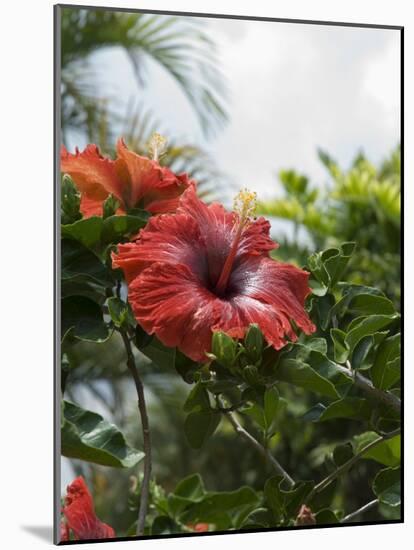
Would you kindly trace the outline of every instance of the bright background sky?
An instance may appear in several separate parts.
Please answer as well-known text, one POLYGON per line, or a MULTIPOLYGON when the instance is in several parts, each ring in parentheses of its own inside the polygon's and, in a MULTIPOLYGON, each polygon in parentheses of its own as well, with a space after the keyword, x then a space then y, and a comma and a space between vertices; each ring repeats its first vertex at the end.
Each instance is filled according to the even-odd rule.
MULTIPOLYGON (((229 92, 228 110, 230 117, 229 125, 214 138, 204 142, 194 113, 180 89, 164 70, 154 64, 149 67, 148 86, 144 89, 138 89, 131 65, 122 50, 103 50, 93 55, 92 60, 103 90, 109 90, 116 95, 119 106, 125 106, 132 97, 151 106, 170 134, 201 145, 214 155, 217 164, 234 183, 236 188, 247 186, 257 191, 261 199, 278 194, 277 174, 280 169, 293 168, 308 175, 315 185, 324 185, 328 177, 317 157, 317 147, 327 150, 345 169, 360 149, 374 162, 380 161, 399 143, 400 107, 400 38, 399 31, 375 29, 253 21, 207 19, 202 21, 217 44, 221 68, 226 76, 229 92)), ((85 145, 79 142, 68 145, 85 145)))

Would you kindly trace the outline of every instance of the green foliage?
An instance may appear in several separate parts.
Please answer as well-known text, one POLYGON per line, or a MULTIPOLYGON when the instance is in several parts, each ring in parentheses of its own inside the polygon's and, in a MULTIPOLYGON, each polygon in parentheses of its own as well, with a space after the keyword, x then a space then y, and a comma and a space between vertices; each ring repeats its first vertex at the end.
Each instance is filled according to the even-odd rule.
POLYGON ((81 196, 69 175, 65 175, 62 177, 61 190, 61 219, 63 224, 69 224, 74 222, 81 218, 80 207, 81 196))
POLYGON ((127 444, 123 435, 114 425, 106 421, 99 415, 93 412, 85 410, 74 404, 63 400, 62 408, 61 451, 63 456, 79 459, 97 464, 119 468, 130 468, 138 463, 144 457, 144 453, 132 448, 127 444))
POLYGON ((62 299, 61 320, 61 330, 62 340, 70 334, 76 338, 82 340, 96 342, 103 342, 109 337, 110 333, 108 327, 104 321, 101 307, 94 301, 84 296, 71 296, 62 299))
MULTIPOLYGON (((223 125, 227 118, 225 107, 225 92, 222 75, 217 64, 215 43, 195 21, 171 16, 109 12, 104 10, 62 8, 61 29, 62 53, 62 120, 64 132, 69 129, 87 132, 90 141, 106 144, 113 127, 119 122, 119 114, 109 97, 102 96, 89 65, 90 55, 104 48, 122 48, 128 57, 135 74, 138 89, 148 81, 148 69, 155 60, 177 83, 198 115, 203 131, 208 135, 223 125)), ((131 124, 132 117, 130 112, 126 119, 131 124)))
MULTIPOLYGON (((397 435, 392 438, 383 441, 375 447, 370 449, 363 454, 363 458, 374 460, 386 466, 390 466, 395 467, 399 465, 401 460, 401 435, 397 435)), ((378 439, 378 434, 374 432, 365 432, 354 437, 353 441, 355 453, 361 452, 360 451, 369 444, 378 439)))
POLYGON ((135 210, 133 215, 114 215, 104 218, 96 216, 78 220, 71 224, 66 225, 62 225, 62 237, 78 241, 86 247, 95 250, 103 250, 108 244, 121 242, 136 233, 145 226, 149 218, 147 211, 139 211, 135 210))
POLYGON ((272 520, 272 524, 283 525, 289 524, 289 520, 293 520, 297 516, 300 506, 306 499, 314 485, 312 482, 305 482, 298 484, 298 486, 291 490, 287 490, 283 489, 283 485, 284 479, 280 476, 275 476, 268 480, 264 488, 264 495, 265 503, 271 511, 273 516, 272 520))
POLYGON ((396 334, 382 341, 378 348, 371 370, 373 383, 378 389, 387 390, 391 388, 400 380, 401 372, 400 365, 401 343, 401 334, 396 334))
MULTIPOLYGON (((94 381, 111 379, 108 387, 116 388, 118 376, 122 383, 126 370, 125 352, 117 348, 128 339, 152 406, 159 402, 162 391, 170 397, 163 403, 165 420, 154 427, 161 431, 163 450, 152 447, 160 463, 154 462, 157 478, 151 480, 150 505, 144 534, 167 534, 192 532, 197 524, 208 524, 208 530, 247 529, 302 525, 304 509, 309 521, 318 525, 331 525, 376 495, 383 507, 378 513, 399 515, 401 449, 399 407, 401 338, 398 305, 378 287, 348 281, 354 260, 361 250, 352 242, 330 243, 326 250, 311 253, 307 261, 312 291, 305 305, 317 332, 307 336, 293 326, 297 336, 278 351, 267 343, 257 323, 249 326, 243 339, 234 339, 222 331, 214 332, 206 361, 199 364, 185 357, 179 350, 168 347, 140 327, 128 302, 121 272, 112 268, 110 254, 118 242, 126 242, 147 223, 148 213, 134 210, 123 216, 116 215, 116 202, 109 198, 103 206, 103 217, 79 218, 79 197, 73 183, 67 179, 62 197, 62 282, 62 391, 70 396, 76 384, 89 387, 107 407, 107 396, 100 396, 94 381), (229 467, 230 477, 239 468, 234 484, 217 478, 217 470, 229 467), (176 444, 182 452, 164 469, 164 456, 176 444), (208 485, 214 480, 220 490, 207 491, 199 472, 210 470, 208 485), (171 483, 171 464, 185 476, 189 472, 198 472, 171 483), (280 475, 279 460, 292 477, 280 475), (92 357, 98 357, 98 365, 87 366, 92 357), (215 467, 206 468, 205 462, 215 459, 215 467), (234 453, 229 466, 225 464, 230 453, 234 453), (169 380, 163 389, 161 380, 169 380), (178 444, 171 440, 182 436, 178 444), (110 366, 110 373, 100 362, 110 366)), ((142 460, 144 454, 126 444, 128 422, 117 423, 122 431, 99 415, 64 400, 62 419, 62 455, 92 464, 128 469, 142 460)), ((317 201, 317 195, 308 189, 308 181, 291 173, 283 174, 284 186, 300 201, 317 201)), ((130 496, 131 515, 129 529, 124 519, 124 532, 134 534, 133 518, 140 503, 141 478, 130 496)), ((113 415, 118 414, 119 402, 114 399, 113 415)))
MULTIPOLYGON (((345 241, 357 241, 357 249, 347 266, 343 278, 350 283, 363 284, 380 288, 398 305, 400 294, 400 151, 399 146, 378 168, 374 166, 361 154, 357 156, 349 170, 343 171, 329 155, 321 151, 319 155, 330 176, 330 186, 321 187, 311 186, 307 178, 294 171, 283 171, 279 174, 285 197, 258 204, 258 212, 291 221, 295 229, 294 241, 290 240, 283 245, 293 249, 297 246, 296 237, 299 226, 305 230, 311 243, 308 247, 308 253, 337 246, 345 241)), ((322 273, 322 292, 326 287, 326 274, 322 273)))
POLYGON ((401 505, 401 475, 400 468, 386 468, 388 469, 381 470, 374 479, 373 489, 380 502, 389 506, 395 507, 401 505))

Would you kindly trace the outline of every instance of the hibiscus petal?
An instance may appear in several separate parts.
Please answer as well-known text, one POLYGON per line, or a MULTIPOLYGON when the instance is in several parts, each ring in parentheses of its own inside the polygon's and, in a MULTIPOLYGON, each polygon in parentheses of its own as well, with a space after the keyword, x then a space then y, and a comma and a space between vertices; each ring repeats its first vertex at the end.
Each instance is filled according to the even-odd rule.
POLYGON ((123 197, 128 208, 136 207, 151 185, 151 181, 147 177, 153 170, 152 161, 145 157, 139 155, 128 149, 123 139, 119 139, 116 146, 118 157, 116 163, 116 169, 120 177, 129 183, 123 187, 123 197))
POLYGON ((114 530, 108 525, 100 521, 95 514, 93 500, 86 484, 82 476, 79 476, 68 486, 65 501, 65 505, 62 510, 66 520, 68 528, 73 532, 76 539, 81 540, 94 539, 113 538, 115 534, 114 530))
POLYGON ((75 154, 69 153, 63 145, 61 149, 61 171, 70 175, 81 193, 85 194, 88 198, 101 202, 106 199, 109 194, 113 193, 116 197, 121 198, 122 184, 116 173, 114 161, 101 155, 96 145, 88 145, 81 153, 77 148, 75 154))
POLYGON ((118 253, 112 255, 114 268, 120 268, 124 271, 125 277, 128 283, 140 274, 143 269, 155 262, 181 263, 188 266, 201 280, 206 281, 208 273, 205 260, 206 256, 204 243, 201 238, 199 229, 194 219, 184 213, 175 215, 162 215, 150 218, 146 227, 140 231, 138 239, 135 243, 122 244, 118 245, 118 253))
POLYGON ((153 214, 156 214, 175 211, 178 205, 178 199, 185 189, 194 183, 184 174, 177 176, 168 168, 160 166, 158 162, 139 155, 129 150, 124 141, 121 138, 117 143, 117 150, 118 158, 116 162, 116 168, 121 179, 129 181, 128 189, 124 189, 124 200, 129 208, 142 206, 153 214))
MULTIPOLYGON (((276 295, 269 296, 261 294, 255 295, 251 287, 252 297, 246 293, 237 294, 229 299, 222 299, 209 292, 187 266, 156 263, 144 270, 129 287, 129 302, 138 321, 148 333, 156 335, 166 346, 177 347, 184 353, 195 361, 206 361, 205 352, 211 351, 211 338, 214 331, 222 330, 234 338, 243 338, 250 324, 258 323, 268 343, 277 349, 284 347, 288 340, 295 341, 297 337, 291 326, 290 320, 293 319, 307 333, 313 332, 314 327, 307 317, 299 301, 283 283, 274 279, 275 272, 270 280, 272 285, 277 285, 280 292, 291 293, 286 299, 278 300, 276 295)), ((306 273, 295 268, 297 272, 306 273)))
POLYGON ((257 319, 250 322, 258 322, 262 329, 267 341, 278 349, 284 345, 282 340, 285 335, 291 340, 297 340, 296 335, 291 327, 290 321, 293 320, 299 328, 307 334, 312 334, 316 330, 304 309, 305 298, 311 293, 308 284, 309 273, 291 265, 267 258, 248 257, 233 272, 230 279, 229 292, 235 294, 231 301, 238 307, 244 307, 249 310, 254 305, 251 300, 261 305, 254 307, 255 311, 254 316, 260 311, 264 317, 268 316, 268 322, 261 322, 257 319))
POLYGON ((205 352, 210 350, 212 332, 210 327, 218 322, 220 313, 220 300, 205 288, 187 266, 179 264, 154 263, 151 267, 144 270, 129 286, 129 302, 138 321, 149 334, 156 334, 160 341, 167 346, 173 347, 177 346, 182 352, 195 361, 202 361, 206 360, 205 352))
POLYGON ((86 194, 82 194, 81 196, 80 211, 82 212, 84 219, 93 216, 102 216, 103 212, 103 200, 98 200, 87 198, 86 194))

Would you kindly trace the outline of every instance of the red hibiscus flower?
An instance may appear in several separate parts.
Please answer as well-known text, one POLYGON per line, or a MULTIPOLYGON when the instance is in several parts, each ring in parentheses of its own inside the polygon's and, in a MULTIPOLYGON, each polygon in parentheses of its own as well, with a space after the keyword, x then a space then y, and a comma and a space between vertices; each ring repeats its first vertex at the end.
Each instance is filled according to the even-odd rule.
POLYGON ((197 196, 193 188, 189 188, 182 196, 176 214, 153 217, 140 233, 136 242, 118 246, 118 254, 113 254, 113 266, 123 269, 129 288, 129 300, 137 320, 149 334, 156 334, 160 341, 171 347, 177 346, 180 350, 195 361, 205 361, 211 344, 212 332, 220 330, 235 338, 243 338, 251 322, 259 325, 268 343, 276 349, 282 348, 289 340, 294 341, 298 338, 291 326, 291 320, 308 335, 315 330, 304 309, 304 300, 310 292, 308 285, 309 273, 290 265, 269 258, 269 251, 278 246, 269 237, 270 224, 263 218, 252 220, 254 194, 243 190, 236 199, 235 212, 227 212, 218 202, 207 206, 197 196))
POLYGON ((209 524, 205 523, 199 523, 195 524, 188 524, 187 527, 193 531, 201 533, 202 532, 207 532, 209 529, 209 524))
POLYGON ((112 527, 100 521, 95 515, 93 499, 82 476, 80 476, 73 481, 67 488, 67 493, 62 511, 64 518, 61 523, 61 541, 69 540, 70 533, 73 533, 75 540, 94 539, 106 539, 115 537, 115 533, 112 527))
POLYGON ((169 168, 161 167, 157 161, 158 156, 165 146, 166 140, 155 133, 150 143, 154 159, 150 160, 129 150, 121 138, 117 143, 117 157, 115 161, 101 155, 96 145, 88 145, 81 153, 77 148, 75 154, 69 153, 63 145, 61 149, 61 171, 70 175, 81 193, 81 211, 85 217, 96 215, 102 215, 102 203, 111 193, 120 203, 119 213, 123 213, 129 209, 136 208, 143 208, 155 214, 175 211, 181 194, 192 183, 186 174, 175 175, 169 168))

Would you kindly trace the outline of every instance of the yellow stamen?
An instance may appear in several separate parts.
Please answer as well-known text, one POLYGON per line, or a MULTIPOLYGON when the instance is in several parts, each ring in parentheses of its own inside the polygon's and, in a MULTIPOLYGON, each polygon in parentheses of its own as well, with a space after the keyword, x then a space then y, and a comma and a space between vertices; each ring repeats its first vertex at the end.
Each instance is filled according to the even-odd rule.
POLYGON ((153 160, 158 161, 160 157, 164 154, 167 148, 167 139, 159 133, 154 132, 148 142, 148 149, 149 153, 153 160))
POLYGON ((249 218, 254 215, 257 205, 257 196, 256 192, 252 192, 246 188, 244 188, 237 194, 234 200, 233 206, 233 210, 239 215, 240 219, 240 223, 244 223, 249 218))
POLYGON ((244 188, 235 196, 233 209, 239 218, 236 222, 235 228, 236 230, 234 235, 233 242, 228 255, 224 264, 219 278, 216 284, 215 289, 216 292, 221 295, 225 292, 230 276, 233 264, 237 253, 238 247, 243 230, 254 214, 257 206, 256 201, 257 194, 244 188))

